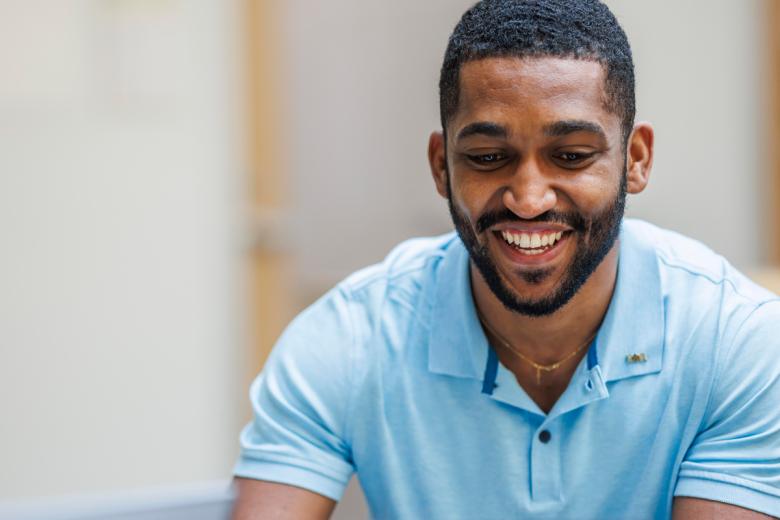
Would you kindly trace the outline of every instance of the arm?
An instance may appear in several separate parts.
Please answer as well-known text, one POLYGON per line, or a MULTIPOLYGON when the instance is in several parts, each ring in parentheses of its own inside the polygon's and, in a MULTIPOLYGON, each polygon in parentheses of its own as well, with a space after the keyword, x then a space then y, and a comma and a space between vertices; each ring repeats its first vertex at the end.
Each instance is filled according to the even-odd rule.
POLYGON ((243 429, 240 438, 241 452, 233 472, 237 479, 238 497, 234 518, 327 518, 335 503, 341 496, 354 470, 348 432, 349 424, 348 409, 353 386, 352 370, 354 337, 349 314, 349 299, 341 290, 333 290, 301 314, 290 324, 274 348, 260 376, 253 382, 250 393, 255 418, 243 429))
POLYGON ((298 487, 282 484, 243 478, 236 478, 235 482, 238 493, 231 520, 273 520, 300 519, 325 520, 329 518, 336 504, 334 501, 316 493, 298 487))
POLYGON ((775 517, 768 516, 762 513, 720 502, 712 501, 683 496, 675 498, 672 511, 672 520, 717 520, 721 519, 736 520, 770 520, 775 517))
POLYGON ((769 518, 780 513, 780 378, 780 344, 778 333, 780 321, 780 300, 770 300, 759 306, 735 327, 735 332, 727 336, 723 343, 731 346, 719 354, 719 370, 715 376, 706 414, 695 439, 688 449, 681 464, 675 489, 674 519, 769 518))

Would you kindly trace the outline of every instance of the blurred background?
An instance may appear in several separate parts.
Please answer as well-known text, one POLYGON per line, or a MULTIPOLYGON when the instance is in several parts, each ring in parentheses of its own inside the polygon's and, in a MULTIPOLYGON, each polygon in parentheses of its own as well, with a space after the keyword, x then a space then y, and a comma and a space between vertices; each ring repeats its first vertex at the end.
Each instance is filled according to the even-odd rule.
MULTIPOLYGON (((297 312, 353 270, 378 261, 401 239, 451 230, 446 204, 435 193, 426 162, 427 136, 439 127, 437 81, 447 37, 470 0, 0 0, 0 504, 40 504, 44 497, 100 496, 137 490, 227 482, 238 450, 237 434, 250 415, 246 390, 285 323, 297 312)), ((656 159, 648 191, 630 200, 627 213, 698 238, 765 285, 779 284, 780 240, 780 0, 661 0, 653 2, 607 0, 627 32, 635 53, 639 118, 655 123, 656 159)), ((364 517, 358 491, 353 488, 339 518, 364 517)))

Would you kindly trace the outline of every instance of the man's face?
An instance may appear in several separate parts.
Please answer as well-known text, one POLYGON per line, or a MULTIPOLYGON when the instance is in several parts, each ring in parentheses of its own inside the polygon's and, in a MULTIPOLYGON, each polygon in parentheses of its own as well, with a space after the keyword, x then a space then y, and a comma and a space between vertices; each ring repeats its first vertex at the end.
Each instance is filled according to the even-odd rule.
POLYGON ((493 293, 510 310, 530 316, 549 315, 565 305, 595 270, 615 243, 623 213, 626 194, 625 158, 619 116, 605 108, 604 69, 597 62, 551 58, 491 58, 466 63, 460 71, 460 94, 458 111, 447 126, 447 158, 446 191, 453 222, 472 259, 493 293))

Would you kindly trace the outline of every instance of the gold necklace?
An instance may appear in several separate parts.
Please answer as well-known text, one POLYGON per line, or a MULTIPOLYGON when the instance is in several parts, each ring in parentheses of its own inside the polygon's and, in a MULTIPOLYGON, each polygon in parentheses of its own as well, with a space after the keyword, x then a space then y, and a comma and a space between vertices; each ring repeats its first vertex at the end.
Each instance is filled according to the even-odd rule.
POLYGON ((529 364, 536 369, 536 379, 537 385, 541 385, 541 376, 542 372, 551 372, 557 369, 564 363, 580 352, 591 343, 597 332, 590 335, 586 341, 576 349, 560 360, 552 364, 546 365, 541 364, 534 361, 516 349, 496 331, 490 326, 479 311, 477 310, 478 317, 482 325, 489 331, 509 350, 516 355, 522 360, 529 364))

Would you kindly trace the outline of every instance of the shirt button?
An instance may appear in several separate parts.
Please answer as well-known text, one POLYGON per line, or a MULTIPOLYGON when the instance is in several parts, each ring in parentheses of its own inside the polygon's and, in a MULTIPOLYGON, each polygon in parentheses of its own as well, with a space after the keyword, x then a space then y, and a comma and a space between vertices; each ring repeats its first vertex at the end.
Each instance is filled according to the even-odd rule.
POLYGON ((543 430, 539 433, 538 437, 540 442, 545 443, 545 444, 549 442, 551 438, 551 433, 547 430, 543 430))

